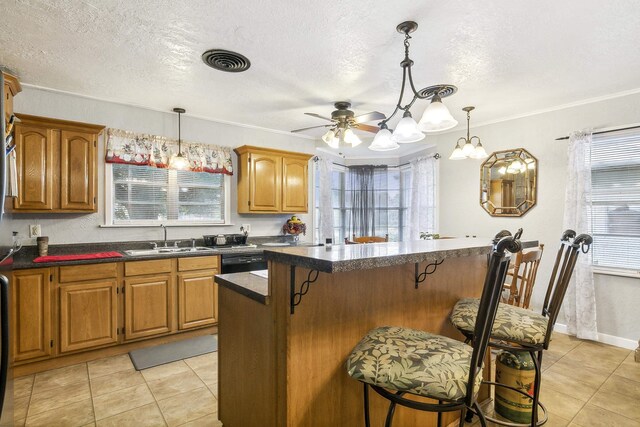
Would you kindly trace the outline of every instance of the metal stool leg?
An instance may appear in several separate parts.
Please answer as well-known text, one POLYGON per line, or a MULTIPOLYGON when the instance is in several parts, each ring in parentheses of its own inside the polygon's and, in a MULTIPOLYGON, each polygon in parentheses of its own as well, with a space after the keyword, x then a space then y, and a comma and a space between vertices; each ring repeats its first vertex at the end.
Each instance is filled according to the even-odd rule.
POLYGON ((365 427, 370 427, 370 423, 369 404, 369 394, 368 385, 367 383, 363 383, 364 387, 364 409, 365 427))
MULTIPOLYGON (((437 415, 437 427, 441 427, 442 425, 442 412, 438 412, 437 415)), ((442 404, 442 400, 438 400, 438 404, 440 405, 442 404)))
POLYGON ((474 408, 477 414, 480 421, 481 426, 483 427, 487 427, 487 424, 486 419, 479 406, 477 402, 474 402, 473 404, 473 408, 474 408))
POLYGON ((394 402, 390 402, 389 408, 386 419, 385 423, 385 427, 391 427, 396 405, 396 403, 394 402))
POLYGON ((465 422, 468 414, 466 406, 461 410, 461 412, 459 422, 459 427, 464 427, 465 422))
POLYGON ((536 352, 529 352, 534 363, 535 375, 534 390, 533 396, 532 409, 531 426, 536 427, 538 420, 538 406, 541 383, 541 376, 542 358, 543 352, 540 350, 536 356, 536 352))

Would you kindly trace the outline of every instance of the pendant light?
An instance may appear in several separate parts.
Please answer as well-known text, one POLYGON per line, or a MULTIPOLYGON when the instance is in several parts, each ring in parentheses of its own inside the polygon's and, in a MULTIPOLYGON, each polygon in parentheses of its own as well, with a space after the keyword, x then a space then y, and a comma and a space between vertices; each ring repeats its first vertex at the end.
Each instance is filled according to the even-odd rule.
POLYGON ((412 143, 424 139, 422 132, 433 132, 447 130, 457 125, 457 121, 452 117, 447 108, 442 102, 442 98, 450 96, 457 92, 457 87, 449 84, 436 85, 417 90, 413 81, 411 69, 414 63, 409 56, 409 52, 411 35, 418 27, 418 23, 411 21, 407 21, 397 25, 396 30, 405 36, 404 42, 405 54, 404 59, 400 64, 403 70, 403 74, 400 95, 394 111, 379 124, 380 129, 369 148, 375 151, 385 151, 399 148, 398 143, 412 143), (430 99, 431 101, 418 123, 411 116, 410 109, 417 99, 430 99), (404 112, 403 117, 398 124, 393 134, 387 129, 387 122, 401 110, 404 112), (403 106, 402 102, 407 85, 411 89, 412 99, 403 106))
POLYGON ((353 147, 355 147, 361 144, 362 142, 360 138, 349 128, 348 128, 342 132, 342 138, 344 142, 349 144, 353 147))
POLYGON ((334 130, 329 130, 322 136, 322 140, 331 148, 339 148, 339 140, 336 136, 336 132, 332 131, 334 130))
POLYGON ((169 169, 182 170, 187 170, 190 166, 189 162, 186 157, 184 157, 181 151, 181 114, 185 114, 186 110, 182 108, 173 108, 173 112, 178 113, 178 153, 172 156, 169 162, 169 169))
POLYGON ((488 155, 483 147, 479 137, 476 136, 470 137, 470 112, 476 108, 472 106, 468 106, 461 109, 467 113, 467 136, 459 138, 456 144, 456 146, 449 158, 451 160, 460 160, 469 158, 474 159, 483 159, 489 156, 488 155), (477 138, 477 143, 474 147, 473 140, 477 138))

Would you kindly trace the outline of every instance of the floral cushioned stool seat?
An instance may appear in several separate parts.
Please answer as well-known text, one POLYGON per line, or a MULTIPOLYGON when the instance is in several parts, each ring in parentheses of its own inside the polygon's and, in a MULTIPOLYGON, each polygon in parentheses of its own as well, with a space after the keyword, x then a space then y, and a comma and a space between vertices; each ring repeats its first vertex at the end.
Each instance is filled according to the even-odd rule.
MULTIPOLYGON (((535 345, 544 343, 547 330, 549 319, 542 315, 529 310, 507 304, 499 304, 491 336, 496 339, 501 339, 524 344, 531 344, 535 345)), ((450 317, 452 324, 461 331, 472 333, 474 329, 479 305, 479 299, 473 298, 466 298, 457 302, 450 317)))
MULTIPOLYGON (((347 371, 352 378, 373 385, 392 390, 399 390, 446 401, 458 401, 465 398, 473 348, 465 343, 449 338, 413 329, 385 326, 370 331, 356 346, 347 360, 347 371)), ((475 380, 474 393, 478 392, 482 378, 482 371, 478 370, 475 380)))

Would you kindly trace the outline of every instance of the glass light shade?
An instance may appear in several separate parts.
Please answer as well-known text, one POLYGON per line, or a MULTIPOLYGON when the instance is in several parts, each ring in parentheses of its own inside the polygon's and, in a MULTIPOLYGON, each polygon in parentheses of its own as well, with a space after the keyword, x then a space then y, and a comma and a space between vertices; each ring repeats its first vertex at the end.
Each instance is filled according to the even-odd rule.
POLYGON ((463 154, 463 150, 461 149, 459 144, 458 143, 449 158, 451 160, 462 160, 468 158, 463 154))
POLYGON ((535 161, 530 161, 532 162, 527 162, 527 165, 528 169, 535 169, 535 161))
POLYGON ((394 150, 399 148, 399 146, 393 138, 391 133, 387 128, 383 128, 376 134, 371 144, 368 148, 374 151, 389 151, 394 150))
POLYGON ((475 151, 475 148, 472 143, 471 143, 468 139, 462 148, 462 152, 465 156, 466 157, 472 157, 472 153, 473 155, 475 151))
POLYGON ((346 129, 344 133, 343 138, 345 142, 352 145, 352 147, 355 147, 362 143, 361 139, 350 129, 346 129))
POLYGON ((169 162, 169 169, 180 170, 185 170, 189 169, 190 166, 188 160, 180 153, 171 157, 171 158, 169 162))
POLYGON ((476 159, 483 159, 488 157, 488 155, 480 142, 479 141, 475 148, 473 153, 470 156, 471 158, 476 159))
POLYGON ((504 175, 506 173, 507 169, 505 166, 503 166, 497 171, 502 175, 504 175))
POLYGON ((436 96, 425 110, 419 122, 419 127, 422 132, 432 132, 443 131, 455 127, 458 123, 450 113, 448 109, 441 101, 440 97, 436 96))
POLYGON ((338 138, 335 137, 335 133, 333 130, 329 130, 322 136, 322 140, 331 148, 339 148, 339 142, 338 138))
POLYGON ((397 143, 410 143, 417 142, 425 138, 425 135, 421 131, 416 121, 409 115, 402 118, 398 123, 393 133, 393 137, 397 143))

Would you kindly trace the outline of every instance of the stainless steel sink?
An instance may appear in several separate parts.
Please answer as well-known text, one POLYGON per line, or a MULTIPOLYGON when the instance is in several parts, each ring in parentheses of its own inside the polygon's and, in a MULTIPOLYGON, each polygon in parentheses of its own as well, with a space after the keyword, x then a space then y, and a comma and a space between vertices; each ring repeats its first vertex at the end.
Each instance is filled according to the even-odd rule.
POLYGON ((174 247, 162 247, 155 249, 124 250, 124 254, 131 256, 145 256, 161 254, 179 253, 200 252, 214 252, 214 249, 207 247, 182 247, 178 248, 174 247))

